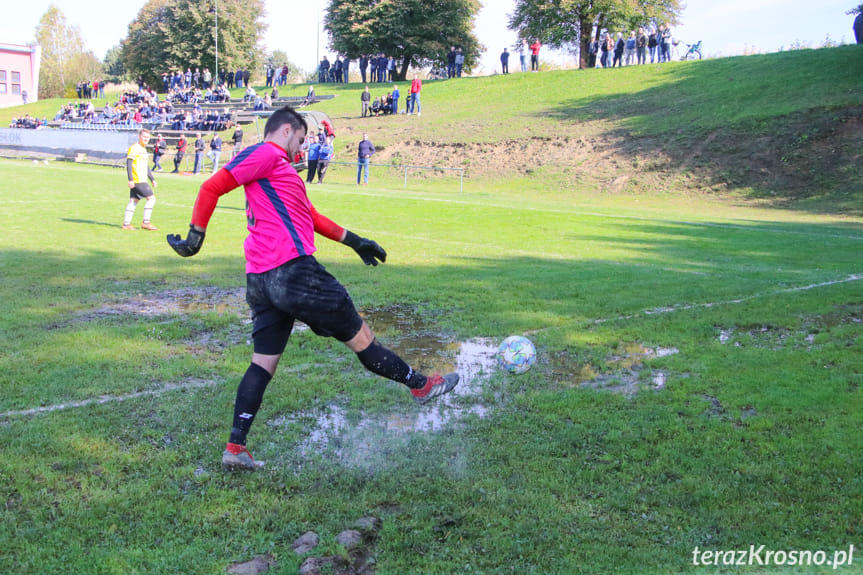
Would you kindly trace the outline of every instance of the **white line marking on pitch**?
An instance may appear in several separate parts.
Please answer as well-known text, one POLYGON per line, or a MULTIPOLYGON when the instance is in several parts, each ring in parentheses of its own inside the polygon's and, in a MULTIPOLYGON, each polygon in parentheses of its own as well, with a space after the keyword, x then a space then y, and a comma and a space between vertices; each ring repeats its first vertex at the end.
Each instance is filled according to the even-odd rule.
POLYGON ((166 384, 154 389, 121 395, 104 395, 94 398, 22 410, 8 411, 0 414, 0 418, 6 418, 28 416, 74 408, 86 407, 92 405, 99 405, 112 402, 123 401, 144 397, 159 395, 165 392, 213 387, 219 385, 222 381, 204 380, 191 380, 184 383, 166 384))
MULTIPOLYGON (((646 309, 636 313, 610 318, 595 319, 590 323, 599 324, 623 320, 635 319, 640 317, 696 309, 705 309, 724 305, 739 304, 754 299, 786 293, 800 292, 850 282, 863 280, 863 273, 859 274, 852 274, 844 278, 811 284, 755 294, 731 300, 688 304, 677 304, 670 306, 646 309)), ((559 328, 573 322, 567 322, 562 324, 526 331, 524 335, 531 335, 559 328)))

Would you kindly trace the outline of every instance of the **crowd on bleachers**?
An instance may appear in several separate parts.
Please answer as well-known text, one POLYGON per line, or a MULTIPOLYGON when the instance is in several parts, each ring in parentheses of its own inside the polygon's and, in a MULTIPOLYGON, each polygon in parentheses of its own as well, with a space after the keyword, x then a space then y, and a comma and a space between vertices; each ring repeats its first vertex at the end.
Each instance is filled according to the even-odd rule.
POLYGON ((47 126, 47 119, 43 118, 40 122, 39 118, 31 117, 28 113, 20 117, 14 117, 10 123, 9 128, 32 129, 40 129, 47 126))

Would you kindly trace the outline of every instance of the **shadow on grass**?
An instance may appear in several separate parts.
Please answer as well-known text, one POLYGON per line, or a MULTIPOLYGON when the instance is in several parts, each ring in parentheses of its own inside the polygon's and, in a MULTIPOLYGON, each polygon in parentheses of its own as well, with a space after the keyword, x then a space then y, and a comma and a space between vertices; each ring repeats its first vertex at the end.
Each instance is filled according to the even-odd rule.
POLYGON ((584 74, 621 74, 621 82, 655 85, 655 74, 666 74, 669 79, 642 91, 621 88, 620 95, 591 96, 572 99, 537 113, 538 117, 551 117, 563 123, 611 120, 616 127, 601 136, 595 150, 626 160, 626 164, 667 178, 669 173, 694 179, 713 192, 741 189, 752 199, 770 199, 775 206, 809 211, 863 213, 863 180, 859 166, 859 152, 863 143, 863 51, 854 45, 836 48, 718 59, 699 62, 641 66, 634 70, 590 70, 584 74), (655 160, 660 155, 667 158, 667 163, 655 160))

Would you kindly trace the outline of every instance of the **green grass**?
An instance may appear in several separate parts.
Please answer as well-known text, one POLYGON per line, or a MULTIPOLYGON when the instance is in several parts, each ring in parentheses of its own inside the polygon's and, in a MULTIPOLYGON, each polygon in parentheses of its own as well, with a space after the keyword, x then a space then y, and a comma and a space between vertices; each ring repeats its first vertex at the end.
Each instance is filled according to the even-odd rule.
MULTIPOLYGON (((853 208, 858 191, 764 202, 745 172, 721 194, 698 192, 682 177, 650 192, 625 187, 614 193, 598 193, 585 183, 564 189, 566 165, 546 166, 541 174, 470 176, 461 194, 455 177, 412 177, 406 191, 398 171, 373 170, 372 186, 357 189, 352 166, 334 166, 325 185, 309 187, 310 198, 322 213, 386 247, 387 264, 366 268, 351 250, 320 238, 317 257, 344 283, 384 343, 399 348, 420 369, 454 363, 458 342, 526 333, 538 345, 538 363, 524 376, 490 372, 476 395, 460 397, 451 409, 482 405, 486 416, 470 415, 431 433, 385 431, 379 421, 420 416, 439 408, 414 406, 404 388, 368 374, 344 346, 300 330, 292 339, 250 436, 250 449, 269 466, 258 474, 225 474, 219 467, 237 385, 251 358, 248 317, 243 305, 244 200, 239 190, 221 199, 200 255, 180 259, 165 244, 164 234, 185 231, 201 179, 161 174, 153 220, 160 232, 119 230, 128 196, 121 170, 96 166, 2 160, 0 164, 0 226, 4 231, 0 256, 0 495, 0 573, 37 574, 223 573, 230 563, 269 553, 278 561, 268 573, 296 573, 302 558, 291 552, 291 541, 310 529, 321 534, 320 554, 343 553, 333 538, 363 515, 379 515, 384 525, 372 552, 378 573, 828 573, 829 566, 694 567, 692 551, 765 549, 838 551, 861 547, 863 416, 863 222, 853 208), (324 448, 304 450, 317 412, 340 409, 349 425, 324 448), (660 358, 640 355, 646 347, 677 350, 660 358)), ((615 71, 559 72, 428 84, 422 118, 380 118, 372 125, 352 118, 359 90, 351 85, 329 104, 345 155, 353 134, 374 125, 385 148, 405 140, 491 142, 534 137, 550 129, 606 135, 623 129, 642 142, 712 133, 714 146, 731 132, 770 135, 829 113, 849 115, 858 103, 860 74, 835 77, 842 89, 821 105, 807 82, 792 83, 790 107, 753 87, 780 85, 780 66, 839 69, 859 53, 846 48, 615 71), (718 111, 687 123, 658 105, 669 81, 718 111), (713 87, 743 64, 739 74, 752 105, 748 110, 724 110, 719 96, 694 89, 701 82, 713 87), (513 107, 508 81, 536 95, 536 107, 513 107), (489 106, 464 109, 450 103, 491 91, 489 106), (455 137, 447 130, 466 123, 473 128, 455 137)), ((696 177, 715 176, 709 165, 691 161, 688 168, 696 177)), ((838 573, 860 573, 858 558, 838 573)), ((857 174, 845 172, 841 185, 853 187, 857 174)))

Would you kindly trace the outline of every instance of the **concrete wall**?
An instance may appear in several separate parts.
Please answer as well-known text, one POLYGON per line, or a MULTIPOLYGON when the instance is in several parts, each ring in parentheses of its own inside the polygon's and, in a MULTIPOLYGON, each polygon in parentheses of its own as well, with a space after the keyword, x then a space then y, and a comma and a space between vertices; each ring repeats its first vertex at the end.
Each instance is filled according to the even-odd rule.
POLYGON ((136 131, 120 132, 93 132, 81 130, 41 129, 37 130, 23 129, 0 128, 0 148, 47 153, 73 159, 80 154, 85 154, 89 157, 104 159, 123 159, 129 147, 136 142, 138 137, 136 131))

